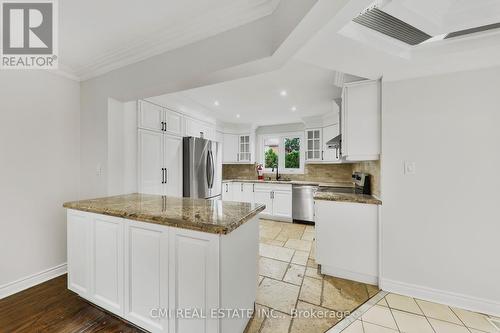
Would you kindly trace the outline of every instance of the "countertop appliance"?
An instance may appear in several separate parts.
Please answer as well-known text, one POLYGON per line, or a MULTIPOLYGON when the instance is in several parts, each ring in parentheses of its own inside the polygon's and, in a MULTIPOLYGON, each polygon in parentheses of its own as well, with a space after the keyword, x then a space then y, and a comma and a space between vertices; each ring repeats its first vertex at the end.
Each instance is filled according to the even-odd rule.
POLYGON ((370 180, 371 176, 368 174, 360 172, 354 172, 352 175, 352 180, 355 186, 355 193, 360 194, 364 194, 371 195, 371 189, 370 180))
POLYGON ((198 198, 216 200, 221 198, 222 188, 222 152, 221 145, 216 142, 201 138, 191 137, 183 137, 183 197, 198 198))
POLYGON ((307 185, 300 185, 292 184, 292 216, 293 220, 297 220, 307 222, 314 222, 314 193, 318 188, 317 186, 307 185))

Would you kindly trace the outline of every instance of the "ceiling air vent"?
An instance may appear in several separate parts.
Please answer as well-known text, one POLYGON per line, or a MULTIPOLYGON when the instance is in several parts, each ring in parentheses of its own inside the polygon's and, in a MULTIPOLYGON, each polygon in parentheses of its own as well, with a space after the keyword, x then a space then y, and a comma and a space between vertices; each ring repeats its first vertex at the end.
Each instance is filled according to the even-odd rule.
POLYGON ((494 24, 486 25, 478 27, 462 30, 450 33, 445 36, 445 39, 453 38, 480 32, 496 29, 500 28, 500 23, 496 23, 494 24))
POLYGON ((355 22, 369 28, 408 44, 416 45, 421 43, 432 37, 431 36, 420 30, 395 17, 388 14, 377 8, 372 8, 365 11, 352 20, 355 22))

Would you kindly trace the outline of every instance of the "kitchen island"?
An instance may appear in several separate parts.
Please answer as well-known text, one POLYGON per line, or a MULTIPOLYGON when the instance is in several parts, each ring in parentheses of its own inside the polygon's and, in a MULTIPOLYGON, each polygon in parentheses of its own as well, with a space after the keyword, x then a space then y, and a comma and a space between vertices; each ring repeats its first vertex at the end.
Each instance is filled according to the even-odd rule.
POLYGON ((248 311, 254 308, 257 284, 258 238, 258 214, 265 209, 265 205, 255 204, 204 200, 141 194, 124 195, 64 203, 67 209, 68 257, 68 288, 93 303, 151 332, 171 332, 182 333, 199 332, 216 333, 243 332, 249 318, 248 311))

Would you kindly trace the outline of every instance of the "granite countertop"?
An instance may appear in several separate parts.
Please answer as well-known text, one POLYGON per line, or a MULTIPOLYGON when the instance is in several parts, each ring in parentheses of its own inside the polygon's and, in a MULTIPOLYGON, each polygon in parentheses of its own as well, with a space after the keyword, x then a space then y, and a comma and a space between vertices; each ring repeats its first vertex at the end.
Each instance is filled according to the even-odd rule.
POLYGON ((358 203, 369 204, 382 205, 382 201, 371 195, 364 194, 346 193, 341 193, 333 191, 319 191, 314 194, 314 199, 316 200, 337 201, 358 203))
POLYGON ((222 182, 232 182, 255 183, 261 183, 282 184, 303 185, 307 185, 323 187, 353 187, 353 182, 329 182, 307 181, 301 181, 297 180, 283 181, 270 180, 244 179, 227 179, 222 182))
POLYGON ((171 197, 135 193, 131 194, 69 202, 62 204, 65 208, 113 216, 139 221, 218 234, 228 234, 265 209, 266 205, 234 202, 224 202, 220 200, 211 200, 171 197))

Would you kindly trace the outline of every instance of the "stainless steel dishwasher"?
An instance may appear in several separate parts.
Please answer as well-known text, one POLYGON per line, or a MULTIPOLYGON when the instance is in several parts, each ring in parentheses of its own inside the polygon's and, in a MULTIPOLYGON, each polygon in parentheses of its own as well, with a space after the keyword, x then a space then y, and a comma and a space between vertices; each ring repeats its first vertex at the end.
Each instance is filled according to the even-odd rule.
POLYGON ((292 187, 292 214, 293 220, 296 220, 310 222, 314 222, 314 193, 318 188, 317 186, 309 185, 295 185, 295 183, 292 187))

